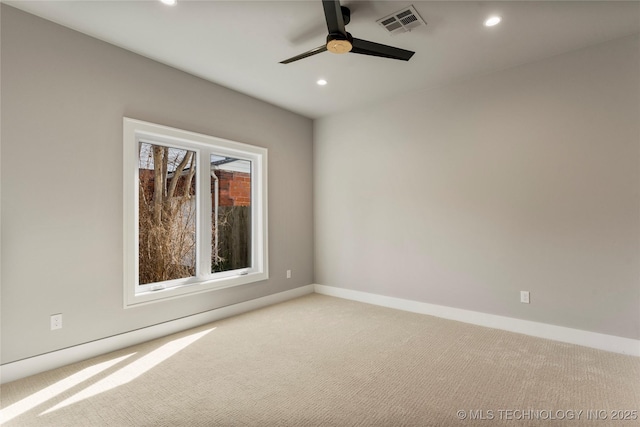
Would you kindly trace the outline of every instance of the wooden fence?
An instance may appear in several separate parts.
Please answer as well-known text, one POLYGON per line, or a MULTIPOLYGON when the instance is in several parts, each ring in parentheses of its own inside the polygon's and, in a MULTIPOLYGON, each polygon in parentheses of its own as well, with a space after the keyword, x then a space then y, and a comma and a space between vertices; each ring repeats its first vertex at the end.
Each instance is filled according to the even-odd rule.
POLYGON ((251 206, 220 206, 218 209, 218 252, 217 260, 214 253, 212 272, 217 272, 251 267, 251 206))

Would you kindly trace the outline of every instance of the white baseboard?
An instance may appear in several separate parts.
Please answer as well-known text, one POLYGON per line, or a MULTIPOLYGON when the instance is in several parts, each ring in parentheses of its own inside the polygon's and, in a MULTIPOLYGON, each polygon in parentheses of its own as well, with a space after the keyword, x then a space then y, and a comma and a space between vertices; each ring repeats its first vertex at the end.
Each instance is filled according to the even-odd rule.
POLYGON ((314 292, 314 285, 305 286, 205 312, 132 331, 40 355, 9 363, 0 366, 0 383, 5 383, 107 353, 208 323, 306 295, 314 292))
POLYGON ((632 339, 541 323, 478 312, 438 305, 390 297, 358 291, 316 284, 314 288, 316 293, 417 313, 430 315, 447 319, 539 337, 572 344, 618 353, 640 357, 640 340, 632 339))

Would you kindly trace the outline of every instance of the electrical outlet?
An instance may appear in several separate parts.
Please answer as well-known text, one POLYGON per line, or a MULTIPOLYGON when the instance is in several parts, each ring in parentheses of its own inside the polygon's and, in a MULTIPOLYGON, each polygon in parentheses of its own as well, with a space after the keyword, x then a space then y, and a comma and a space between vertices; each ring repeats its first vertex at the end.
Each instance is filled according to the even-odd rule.
POLYGON ((529 304, 530 302, 530 296, 529 291, 521 291, 520 296, 520 302, 523 303, 529 304))
POLYGON ((54 314, 56 315, 51 315, 50 322, 51 331, 52 330, 61 329, 62 327, 62 314, 54 314))
POLYGON ((286 278, 289 279, 293 276, 292 275, 291 270, 287 270, 286 273, 286 278))

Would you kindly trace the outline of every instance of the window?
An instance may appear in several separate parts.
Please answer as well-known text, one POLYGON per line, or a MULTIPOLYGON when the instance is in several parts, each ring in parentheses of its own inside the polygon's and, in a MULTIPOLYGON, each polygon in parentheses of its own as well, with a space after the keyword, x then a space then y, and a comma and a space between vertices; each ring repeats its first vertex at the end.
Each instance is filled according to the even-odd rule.
POLYGON ((266 209, 266 171, 267 153, 266 149, 150 123, 124 118, 124 219, 125 223, 124 282, 125 307, 264 280, 268 278, 266 209))

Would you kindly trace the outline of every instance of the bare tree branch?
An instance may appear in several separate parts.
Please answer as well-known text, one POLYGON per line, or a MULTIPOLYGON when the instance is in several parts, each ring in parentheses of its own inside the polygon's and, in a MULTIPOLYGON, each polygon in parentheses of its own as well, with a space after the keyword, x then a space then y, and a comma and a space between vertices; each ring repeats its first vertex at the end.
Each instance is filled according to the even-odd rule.
MULTIPOLYGON (((188 164, 192 157, 193 152, 187 151, 185 155, 177 167, 169 183, 169 188, 167 194, 167 201, 174 197, 174 194, 178 183, 187 164, 188 164)), ((188 191, 184 194, 188 194, 188 191)))
POLYGON ((185 183, 185 196, 190 199, 191 197, 191 188, 193 179, 196 171, 195 164, 195 154, 194 154, 191 159, 189 172, 188 173, 185 183))
POLYGON ((153 147, 154 174, 153 215, 154 221, 156 225, 160 224, 162 220, 163 197, 164 193, 164 178, 165 176, 163 172, 163 155, 165 151, 163 147, 155 145, 153 147))

